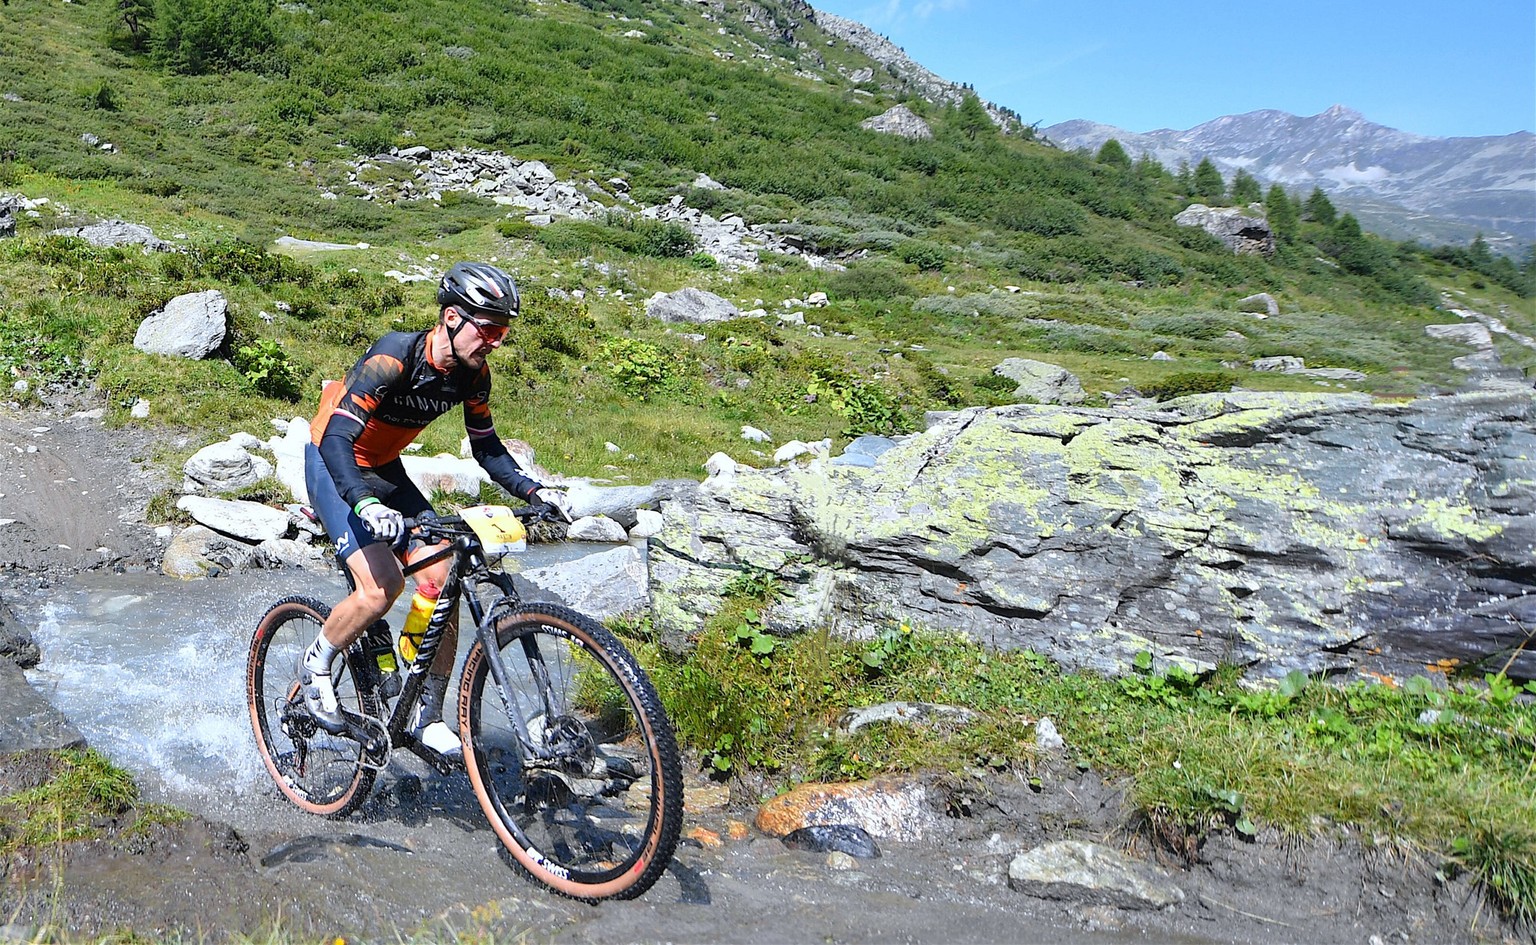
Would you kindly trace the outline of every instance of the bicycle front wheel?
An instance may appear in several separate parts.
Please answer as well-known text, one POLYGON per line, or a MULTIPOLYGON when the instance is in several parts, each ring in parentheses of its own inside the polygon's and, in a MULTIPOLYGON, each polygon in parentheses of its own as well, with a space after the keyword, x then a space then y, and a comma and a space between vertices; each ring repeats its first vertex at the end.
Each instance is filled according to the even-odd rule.
POLYGON ((592 619, 555 605, 525 604, 498 619, 496 638, 509 689, 505 701, 491 670, 489 656, 478 641, 467 655, 459 697, 459 722, 467 750, 466 766, 475 792, 495 832, 521 868, 533 878, 570 897, 587 900, 636 898, 652 886, 669 864, 678 841, 682 817, 682 776, 676 740, 652 684, 622 644, 592 619))
MULTIPOLYGON (((305 709, 295 668, 301 655, 318 634, 330 607, 311 598, 295 596, 278 601, 265 613, 252 638, 247 667, 247 695, 253 729, 261 758, 282 794, 304 811, 333 818, 343 818, 362 804, 377 777, 358 741, 323 731, 305 709)), ((335 663, 333 681, 340 703, 369 716, 378 715, 373 695, 359 688, 348 659, 343 657, 335 663)))

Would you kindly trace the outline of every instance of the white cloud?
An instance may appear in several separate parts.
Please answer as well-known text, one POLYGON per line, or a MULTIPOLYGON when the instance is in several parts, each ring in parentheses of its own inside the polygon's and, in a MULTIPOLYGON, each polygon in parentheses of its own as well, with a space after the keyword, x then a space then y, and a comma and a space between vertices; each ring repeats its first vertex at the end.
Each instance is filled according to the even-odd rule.
POLYGON ((884 0, 884 2, 871 7, 853 18, 872 28, 887 28, 911 21, 927 21, 934 13, 945 13, 966 9, 970 0, 884 0))

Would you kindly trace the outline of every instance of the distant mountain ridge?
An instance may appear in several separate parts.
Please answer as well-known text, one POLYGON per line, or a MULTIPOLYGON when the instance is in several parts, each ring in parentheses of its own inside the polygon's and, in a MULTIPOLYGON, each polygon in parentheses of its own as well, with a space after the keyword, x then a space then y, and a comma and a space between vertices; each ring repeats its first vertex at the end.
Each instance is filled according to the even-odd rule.
POLYGON ((1293 194, 1321 187, 1339 205, 1356 213, 1365 227, 1394 238, 1416 238, 1432 242, 1464 242, 1479 231, 1493 243, 1528 243, 1536 241, 1536 135, 1523 131, 1504 136, 1439 138, 1412 134, 1370 122, 1359 112, 1337 105, 1315 116, 1301 117, 1274 109, 1218 118, 1186 130, 1160 129, 1142 134, 1086 120, 1072 120, 1041 129, 1046 138, 1063 147, 1096 149, 1113 137, 1135 158, 1146 152, 1172 170, 1185 160, 1194 165, 1207 156, 1229 179, 1240 168, 1267 184, 1278 182, 1293 194))

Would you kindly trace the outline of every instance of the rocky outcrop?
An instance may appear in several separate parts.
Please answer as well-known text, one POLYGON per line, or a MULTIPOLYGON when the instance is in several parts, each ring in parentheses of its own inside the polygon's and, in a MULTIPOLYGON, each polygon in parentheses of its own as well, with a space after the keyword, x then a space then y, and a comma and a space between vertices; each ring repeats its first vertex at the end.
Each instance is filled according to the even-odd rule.
POLYGON ((741 317, 741 312, 735 304, 715 294, 692 287, 687 287, 671 293, 657 293, 645 303, 647 316, 667 323, 704 324, 719 322, 741 317))
POLYGON ((83 226, 62 228, 50 231, 50 235, 74 237, 82 239, 94 246, 105 247, 137 245, 145 252, 176 252, 177 247, 156 237, 149 227, 118 220, 109 220, 83 226))
POLYGON ((1008 880, 1011 889, 1042 898, 1101 903, 1125 909, 1160 909, 1174 907, 1185 899, 1185 893, 1157 868, 1131 859, 1114 849, 1100 844, 1069 840, 1049 843, 1014 858, 1009 865, 1008 880))
POLYGON ((1255 254, 1269 256, 1275 252, 1276 242, 1261 206, 1256 204, 1245 209, 1235 208, 1215 208, 1196 203, 1190 206, 1173 218, 1178 225, 1201 228, 1219 240, 1236 254, 1255 254))
POLYGON ((219 290, 208 290, 179 296, 170 300, 163 309, 148 316, 138 327, 134 340, 134 347, 145 352, 197 360, 208 357, 223 344, 228 331, 228 303, 219 290))
POLYGON ((924 120, 902 104, 897 104, 883 113, 860 122, 860 128, 891 134, 910 139, 927 139, 932 137, 931 127, 924 120))
MULTIPOLYGON (((813 12, 813 20, 822 31, 862 53, 882 66, 885 76, 896 79, 900 88, 909 90, 936 105, 959 105, 970 91, 964 86, 941 77, 910 58, 899 46, 856 21, 818 10, 813 12)), ((1017 115, 1007 109, 983 100, 982 104, 995 124, 1005 131, 1015 131, 1022 127, 1017 115)), ((849 74, 849 81, 857 83, 873 79, 877 74, 871 70, 859 69, 849 74)))
MULTIPOLYGON (((636 214, 645 219, 676 222, 688 228, 698 248, 728 270, 756 269, 761 252, 801 256, 815 269, 828 264, 820 256, 806 252, 798 241, 752 224, 734 214, 718 219, 696 208, 689 208, 680 194, 662 204, 642 207, 629 194, 629 183, 621 178, 608 179, 606 187, 591 179, 578 182, 560 180, 544 162, 519 159, 501 152, 470 149, 432 152, 420 147, 357 158, 348 182, 366 200, 386 202, 440 200, 445 193, 466 193, 489 199, 534 225, 547 225, 560 218, 605 220, 610 214, 636 214)), ((402 282, 436 279, 436 273, 420 271, 409 273, 393 271, 389 274, 402 282)), ((725 188, 702 172, 693 179, 694 188, 716 190, 725 188)), ((321 196, 338 200, 336 193, 324 192, 321 196)), ((338 248, 355 248, 349 244, 333 244, 338 248)))
POLYGON ((1015 382, 1018 386, 1013 393, 1013 397, 1020 400, 1027 399, 1042 403, 1079 403, 1086 397, 1078 377, 1058 365, 1022 358, 1008 358, 993 368, 994 374, 1015 382))
POLYGON ((761 471, 721 461, 699 489, 662 503, 667 523, 650 554, 653 619, 667 646, 686 647, 742 565, 775 572, 790 592, 762 614, 775 633, 821 626, 861 639, 902 621, 965 634, 996 648, 1033 648, 1071 667, 1123 673, 1141 652, 1197 670, 1227 663, 1253 666, 1255 675, 1350 672, 1364 661, 1409 669, 1440 658, 1474 659, 1518 642, 1536 616, 1536 396, 1527 389, 1384 404, 1359 395, 1233 393, 1193 396, 1150 408, 1096 409, 1025 405, 942 414, 927 432, 898 443, 867 468, 823 463, 761 471))

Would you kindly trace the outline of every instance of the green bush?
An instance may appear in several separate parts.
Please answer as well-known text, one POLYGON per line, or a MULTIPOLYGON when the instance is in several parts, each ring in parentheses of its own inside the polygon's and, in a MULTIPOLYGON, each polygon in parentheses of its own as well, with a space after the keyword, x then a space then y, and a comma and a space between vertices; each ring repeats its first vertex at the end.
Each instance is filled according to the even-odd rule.
POLYGON ((622 389, 642 400, 673 385, 677 375, 675 361, 657 346, 640 340, 620 337, 604 342, 599 351, 599 358, 604 369, 622 389))
POLYGON ((175 72, 192 75, 214 71, 252 68, 260 65, 277 40, 273 25, 275 0, 156 0, 151 44, 156 60, 175 72))
POLYGON ((237 347, 232 358, 233 364, 257 392, 265 396, 292 402, 299 401, 302 380, 287 354, 277 342, 270 339, 260 339, 251 344, 237 347))
POLYGON ((914 295, 914 291, 902 276, 900 272, 888 263, 872 261, 852 266, 828 279, 826 291, 831 298, 839 300, 881 300, 914 295))
POLYGON ((81 89, 81 93, 88 107, 108 111, 117 111, 120 106, 117 94, 113 86, 105 80, 98 80, 81 89))
POLYGON ((1075 235, 1083 232, 1087 224, 1087 215, 1078 204, 1045 194, 1019 194, 1007 198, 999 204, 993 214, 993 219, 1000 225, 1012 230, 1048 237, 1075 235))
POLYGON ((1159 381, 1140 386, 1140 390, 1143 395, 1162 401, 1190 394, 1228 392, 1236 380, 1236 376, 1227 372, 1205 371, 1182 371, 1171 373, 1159 381))
POLYGON ((949 252, 943 247, 928 241, 910 240, 900 244, 896 250, 898 258, 925 271, 942 271, 949 260, 949 252))
POLYGON ((532 240, 537 239, 539 231, 538 227, 521 218, 513 218, 500 221, 496 226, 497 231, 502 237, 512 239, 532 240))

